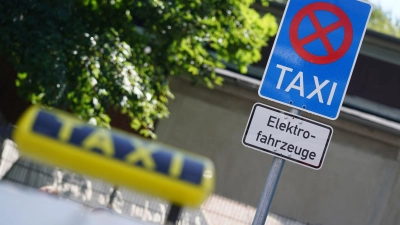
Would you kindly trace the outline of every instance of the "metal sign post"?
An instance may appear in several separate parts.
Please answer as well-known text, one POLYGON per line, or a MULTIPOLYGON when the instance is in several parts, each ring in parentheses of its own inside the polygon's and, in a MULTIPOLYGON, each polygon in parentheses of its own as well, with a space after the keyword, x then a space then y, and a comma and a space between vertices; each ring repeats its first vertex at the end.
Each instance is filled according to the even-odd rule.
MULTIPOLYGON (((274 157, 268 176, 261 196, 252 225, 264 225, 270 208, 275 191, 279 181, 279 179, 285 163, 285 160, 277 157, 274 157)), ((301 115, 301 111, 297 109, 292 108, 288 111, 297 115, 301 115)))

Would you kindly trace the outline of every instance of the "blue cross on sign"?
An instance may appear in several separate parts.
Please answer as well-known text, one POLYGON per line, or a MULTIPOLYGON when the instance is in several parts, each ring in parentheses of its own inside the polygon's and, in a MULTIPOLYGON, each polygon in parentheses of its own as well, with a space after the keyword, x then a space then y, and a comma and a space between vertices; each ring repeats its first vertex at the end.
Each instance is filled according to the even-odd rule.
POLYGON ((337 119, 350 79, 371 12, 371 4, 355 0, 290 0, 287 5, 269 60, 266 67, 259 91, 261 97, 309 112, 332 120, 337 119))

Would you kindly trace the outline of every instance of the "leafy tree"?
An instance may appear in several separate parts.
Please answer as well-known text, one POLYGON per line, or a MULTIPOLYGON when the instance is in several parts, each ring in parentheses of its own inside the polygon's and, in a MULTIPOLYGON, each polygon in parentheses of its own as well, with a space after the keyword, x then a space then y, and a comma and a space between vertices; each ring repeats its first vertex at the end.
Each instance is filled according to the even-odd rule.
POLYGON ((376 5, 374 4, 370 19, 369 21, 368 28, 385 34, 400 38, 400 19, 392 17, 392 13, 389 11, 384 11, 384 10, 380 5, 376 5))
MULTIPOLYGON (((373 7, 368 25, 368 29, 374 30, 388 35, 400 38, 400 18, 393 18, 391 11, 386 11, 378 4, 371 3, 373 7)), ((289 1, 287 0, 272 0, 272 1, 280 3, 285 4, 289 1)), ((365 1, 369 2, 371 1, 367 0, 365 1)))
POLYGON ((190 77, 194 83, 203 83, 210 87, 222 84, 222 78, 217 76, 213 69, 224 66, 223 62, 235 63, 242 72, 246 72, 246 66, 261 59, 260 49, 267 44, 267 40, 276 33, 277 25, 273 16, 268 14, 262 16, 250 7, 255 0, 190 0, 136 0, 1 0, 0 5, 0 54, 7 56, 18 72, 16 83, 20 95, 33 103, 39 103, 68 110, 95 123, 108 126, 110 119, 106 111, 113 109, 131 117, 131 127, 146 136, 154 136, 153 132, 154 120, 168 117, 167 102, 173 96, 168 87, 168 76, 173 75, 185 75, 190 77))

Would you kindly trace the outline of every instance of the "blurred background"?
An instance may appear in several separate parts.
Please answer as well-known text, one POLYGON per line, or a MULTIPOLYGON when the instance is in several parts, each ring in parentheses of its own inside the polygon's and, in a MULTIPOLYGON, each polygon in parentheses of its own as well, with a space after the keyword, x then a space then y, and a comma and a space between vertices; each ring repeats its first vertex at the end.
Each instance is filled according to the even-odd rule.
MULTIPOLYGON (((4 0, 0 4, 0 124, 13 124, 30 104, 41 104, 70 112, 94 125, 116 128, 208 157, 213 160, 216 168, 216 192, 198 209, 185 209, 180 218, 180 224, 251 224, 273 157, 244 147, 240 142, 252 107, 255 102, 262 102, 284 110, 288 108, 260 98, 257 92, 285 7, 285 1, 154 1, 108 1, 92 0, 74 1, 4 0)), ((371 1, 374 7, 339 117, 335 122, 305 113, 301 115, 332 126, 334 133, 322 170, 316 171, 287 162, 272 204, 271 212, 266 224, 276 225, 287 224, 327 224, 393 225, 400 224, 400 100, 400 22, 397 2, 371 1)), ((165 218, 168 202, 123 188, 115 189, 113 184, 30 160, 19 153, 17 145, 11 140, 1 137, 0 180, 37 189, 46 186, 56 189, 60 196, 91 208, 107 206, 118 214, 160 224, 165 218)))

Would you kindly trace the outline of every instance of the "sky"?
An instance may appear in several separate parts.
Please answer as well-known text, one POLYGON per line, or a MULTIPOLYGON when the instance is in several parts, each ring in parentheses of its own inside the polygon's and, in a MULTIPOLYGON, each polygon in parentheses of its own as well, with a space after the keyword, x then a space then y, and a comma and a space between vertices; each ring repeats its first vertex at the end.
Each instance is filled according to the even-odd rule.
POLYGON ((392 16, 398 18, 396 19, 400 19, 400 0, 371 0, 369 1, 375 4, 381 5, 385 12, 386 11, 390 11, 392 12, 392 16))

